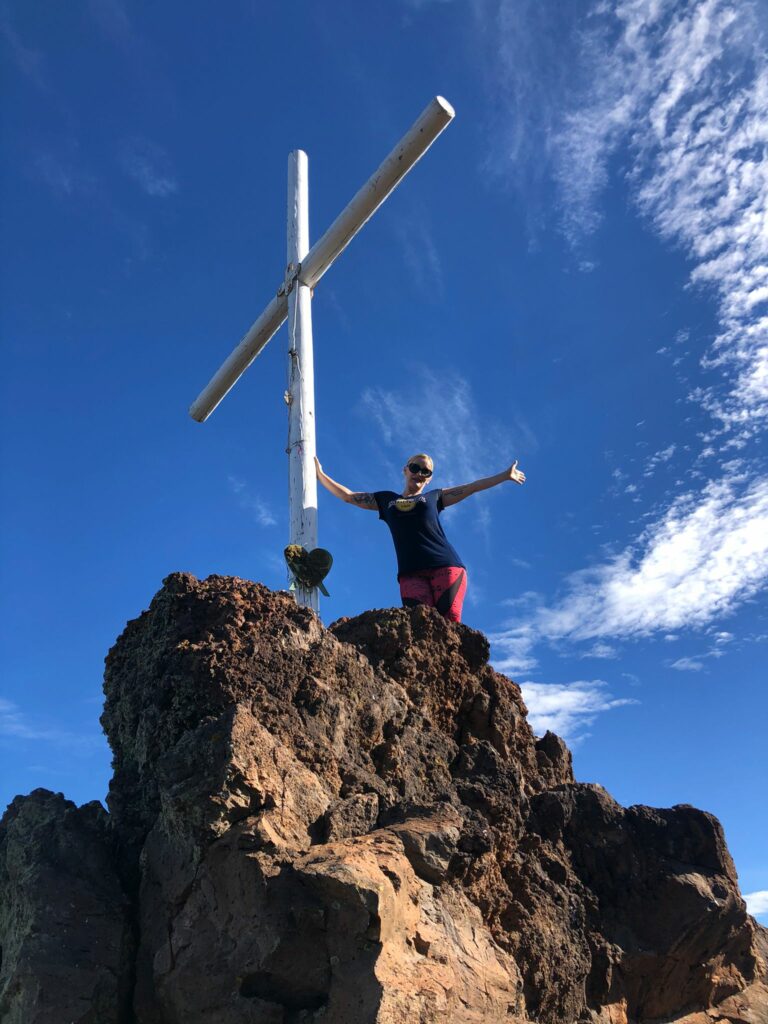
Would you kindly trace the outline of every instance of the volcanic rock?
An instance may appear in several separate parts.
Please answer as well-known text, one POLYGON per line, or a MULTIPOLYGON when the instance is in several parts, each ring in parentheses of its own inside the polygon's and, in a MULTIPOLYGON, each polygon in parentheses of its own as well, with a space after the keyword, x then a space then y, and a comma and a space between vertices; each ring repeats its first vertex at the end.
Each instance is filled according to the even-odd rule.
POLYGON ((97 801, 78 808, 60 795, 39 788, 26 797, 15 797, 0 824, 0 1020, 5 1024, 64 1024, 74 1020, 83 1024, 116 1024, 125 1018, 120 1013, 130 996, 131 933, 127 903, 114 864, 105 811, 97 801))
POLYGON ((518 686, 489 667, 487 639, 427 608, 389 609, 341 620, 328 629, 289 596, 240 579, 173 574, 142 616, 130 622, 106 660, 104 724, 115 758, 108 817, 92 805, 79 809, 42 790, 15 800, 0 827, 1 944, 0 1005, 13 1023, 118 1021, 122 1024, 493 1024, 640 1024, 647 1021, 768 1023, 765 932, 747 915, 720 825, 711 815, 683 805, 664 810, 620 806, 600 787, 574 781, 568 748, 555 736, 533 737, 518 686))

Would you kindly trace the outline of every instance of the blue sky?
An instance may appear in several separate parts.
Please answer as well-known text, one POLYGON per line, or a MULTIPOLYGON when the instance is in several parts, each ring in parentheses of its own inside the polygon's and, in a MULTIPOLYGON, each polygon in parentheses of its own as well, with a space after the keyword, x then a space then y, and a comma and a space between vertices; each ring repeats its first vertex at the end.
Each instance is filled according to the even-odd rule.
MULTIPOLYGON (((535 729, 555 728, 573 743, 578 778, 602 783, 621 803, 696 804, 721 818, 752 909, 768 911, 765 731, 768 550, 768 230, 767 5, 746 0, 632 0, 561 3, 550 0, 392 0, 361 5, 298 3, 292 22, 276 1, 153 5, 107 0, 61 4, 6 0, 0 8, 4 78, 2 194, 2 682, 0 690, 1 799, 43 785, 81 801, 105 796, 110 760, 98 724, 103 657, 127 621, 142 610, 171 570, 240 575, 281 588, 287 528, 285 329, 275 337, 206 425, 195 424, 185 410, 283 280, 286 156, 296 146, 309 152, 311 234, 316 239, 436 93, 456 106, 456 120, 320 283, 313 304, 319 454, 327 473, 356 490, 396 488, 404 458, 417 449, 434 454, 437 487, 495 473, 518 457, 529 483, 498 487, 446 512, 445 529, 470 569, 465 621, 492 636, 495 664, 523 685, 535 729)), ((320 539, 335 555, 323 620, 398 603, 393 554, 382 522, 320 493, 320 539)))

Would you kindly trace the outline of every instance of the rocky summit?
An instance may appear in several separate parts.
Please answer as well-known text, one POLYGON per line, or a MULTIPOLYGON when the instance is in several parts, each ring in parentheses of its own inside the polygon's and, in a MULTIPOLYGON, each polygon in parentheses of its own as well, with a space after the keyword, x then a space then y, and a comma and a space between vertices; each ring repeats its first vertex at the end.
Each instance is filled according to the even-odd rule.
POLYGON ((711 815, 689 806, 623 808, 599 785, 575 782, 568 749, 556 735, 533 736, 518 686, 489 667, 485 636, 425 608, 372 611, 325 627, 289 596, 238 578, 173 574, 142 615, 129 623, 107 658, 102 722, 115 757, 107 813, 96 803, 79 807, 43 789, 13 800, 0 826, 0 1017, 5 1024, 509 1024, 625 1024, 651 1022, 767 1024, 766 933, 747 915, 720 825, 711 815))

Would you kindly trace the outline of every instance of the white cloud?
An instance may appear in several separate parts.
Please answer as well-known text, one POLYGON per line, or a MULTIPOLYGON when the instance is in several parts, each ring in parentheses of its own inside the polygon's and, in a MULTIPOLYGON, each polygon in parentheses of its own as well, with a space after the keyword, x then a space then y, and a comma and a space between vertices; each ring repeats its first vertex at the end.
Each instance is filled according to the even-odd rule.
POLYGON ((233 493, 237 496, 239 506, 251 514, 256 523, 261 526, 273 526, 277 524, 277 520, 270 506, 257 495, 251 492, 246 483, 242 479, 229 475, 228 482, 233 493))
POLYGON ((677 445, 673 443, 666 448, 657 452, 645 461, 643 474, 646 478, 652 476, 658 466, 659 465, 670 461, 677 449, 677 445))
POLYGON ((578 255, 603 216, 598 200, 609 180, 609 162, 619 150, 629 157, 624 169, 636 204, 663 239, 682 249, 691 259, 691 281, 712 291, 719 306, 720 330, 704 365, 719 372, 717 382, 691 396, 719 421, 720 429, 740 435, 741 445, 768 421, 768 155, 768 66, 761 8, 754 0, 692 0, 684 4, 645 0, 618 0, 589 7, 500 0, 494 39, 497 52, 495 92, 502 97, 501 124, 493 136, 504 148, 502 163, 510 176, 539 177, 548 165, 560 192, 564 229, 578 255))
POLYGON ((706 408, 728 428, 750 431, 768 416, 768 319, 763 312, 768 295, 768 157, 768 71, 755 4, 742 0, 695 0, 685 5, 660 4, 654 0, 620 0, 585 38, 583 57, 601 68, 563 122, 555 146, 559 181, 567 207, 571 233, 592 229, 598 216, 595 201, 607 178, 606 161, 621 142, 630 142, 635 161, 629 173, 638 205, 664 239, 682 247, 692 259, 691 281, 711 287, 720 302, 721 332, 706 363, 732 376, 727 390, 714 386, 699 396, 706 408))
POLYGON ((669 666, 677 671, 701 671, 704 667, 704 662, 688 657, 678 659, 669 666))
MULTIPOLYGON (((417 366, 411 376, 418 377, 418 385, 396 391, 379 388, 366 388, 361 398, 361 410, 378 427, 394 472, 399 475, 404 459, 414 452, 424 451, 431 455, 435 464, 435 485, 445 487, 458 485, 499 471, 518 457, 525 469, 525 452, 537 448, 536 439, 523 421, 519 420, 509 427, 490 420, 480 411, 468 382, 456 373, 435 371, 425 366, 417 366), (413 409, 419 409, 419 415, 414 418, 413 409)), ((488 516, 483 510, 484 494, 472 497, 478 526, 488 525, 488 516)))
POLYGON ((713 638, 717 645, 724 645, 733 641, 734 637, 732 633, 725 631, 719 631, 714 633, 713 638))
POLYGON ((137 182, 146 194, 154 198, 165 198, 178 191, 178 185, 170 169, 170 163, 167 153, 160 147, 144 138, 136 137, 124 141, 120 148, 119 159, 124 171, 137 182))
POLYGON ((511 557, 509 560, 510 564, 518 568, 525 569, 531 569, 531 563, 523 559, 515 557, 511 557))
POLYGON ((46 85, 44 74, 44 57, 40 51, 26 45, 12 24, 7 9, 1 9, 0 14, 0 39, 3 39, 19 70, 41 90, 46 90, 46 85))
MULTIPOLYGON (((523 0, 498 0, 498 17, 488 38, 496 49, 493 90, 500 99, 494 140, 502 139, 493 163, 510 179, 525 183, 526 208, 531 208, 532 184, 549 172, 559 191, 562 225, 578 263, 588 257, 583 248, 603 217, 601 197, 613 170, 609 163, 619 154, 631 197, 659 237, 689 257, 691 283, 715 298, 719 334, 700 360, 712 383, 692 390, 686 397, 714 418, 714 427, 701 436, 707 455, 743 450, 768 422, 768 63, 759 5, 752 0, 691 0, 683 5, 659 0, 599 0, 588 7, 523 0)), ((616 557, 567 578, 564 597, 522 612, 496 636, 513 664, 531 664, 538 641, 633 638, 661 631, 705 627, 755 595, 768 580, 768 480, 758 462, 745 459, 718 467, 722 477, 644 517, 651 524, 616 557)), ((680 486, 688 448, 675 441, 645 460, 646 477, 675 458, 675 487, 680 486)), ((698 339, 683 330, 673 340, 690 351, 698 339)), ((616 475, 616 480, 637 502, 636 483, 616 475)), ((690 469, 702 480, 701 455, 690 469)), ((666 344, 658 352, 679 358, 666 344)))
POLYGON ((768 575, 768 478, 761 479, 739 494, 737 482, 725 480, 711 482, 700 496, 686 495, 674 501, 663 518, 648 528, 637 550, 627 549, 610 563, 571 576, 571 593, 558 605, 541 613, 541 628, 549 635, 571 636, 577 639, 605 636, 627 636, 647 634, 660 629, 671 630, 688 626, 703 626, 758 590, 768 575))
POLYGON ((417 11, 425 10, 427 8, 431 6, 436 7, 445 7, 455 2, 455 0, 402 0, 405 7, 417 11))
POLYGON ((495 634, 489 634, 488 638, 493 646, 494 656, 493 662, 494 666, 499 672, 513 676, 519 673, 529 671, 537 666, 538 662, 532 653, 538 638, 533 625, 521 624, 513 629, 509 629, 495 634), (501 657, 495 656, 498 651, 501 657))
POLYGON ((628 698, 615 698, 607 691, 607 685, 602 679, 559 684, 527 682, 520 684, 524 700, 528 708, 528 721, 535 734, 541 735, 548 730, 556 733, 572 743, 584 738, 586 730, 599 714, 615 708, 639 702, 628 698))
POLYGON ((10 701, 0 697, 0 735, 29 739, 44 738, 44 733, 36 730, 27 723, 16 705, 10 701))
POLYGON ((47 742, 67 747, 73 750, 79 750, 86 753, 103 745, 102 737, 78 734, 64 729, 35 724, 16 704, 6 698, 0 698, 0 737, 17 740, 47 742))
POLYGON ((96 183, 95 177, 88 171, 82 167, 77 159, 56 155, 51 152, 40 153, 33 161, 32 170, 34 177, 41 181, 58 197, 68 197, 84 195, 93 191, 96 183))
POLYGON ((674 501, 660 520, 650 525, 636 543, 605 563, 569 576, 565 595, 555 604, 532 606, 496 634, 495 643, 505 645, 522 664, 530 663, 538 640, 580 640, 637 637, 689 627, 700 628, 725 615, 764 586, 768 573, 768 477, 746 484, 738 479, 713 480, 700 495, 686 495, 674 501))
POLYGON ((414 288, 422 298, 429 298, 435 302, 441 300, 444 294, 444 287, 442 265, 439 252, 431 230, 421 213, 417 210, 411 210, 408 217, 397 220, 393 229, 402 247, 404 260, 414 288))
POLYGON ((89 0, 88 5, 92 18, 98 27, 107 38, 127 50, 133 49, 139 41, 131 23, 125 6, 122 0, 89 0))
POLYGON ((580 658, 611 659, 618 657, 618 653, 616 649, 609 644, 602 642, 597 642, 590 648, 579 655, 580 658))
POLYGON ((764 914, 768 914, 768 890, 760 890, 746 894, 743 897, 746 902, 748 911, 751 915, 756 917, 764 914))

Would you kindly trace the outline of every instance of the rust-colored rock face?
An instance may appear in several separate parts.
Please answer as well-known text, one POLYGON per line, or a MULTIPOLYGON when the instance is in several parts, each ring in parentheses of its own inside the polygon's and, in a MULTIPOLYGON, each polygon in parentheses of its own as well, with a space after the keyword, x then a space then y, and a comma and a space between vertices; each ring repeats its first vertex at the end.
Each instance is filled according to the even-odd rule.
MULTIPOLYGON (((325 629, 311 612, 296 607, 291 597, 239 579, 174 574, 141 617, 131 622, 107 658, 103 723, 115 755, 107 837, 104 821, 77 839, 103 861, 100 914, 91 939, 82 919, 80 943, 100 948, 78 990, 102 1001, 49 1016, 37 994, 49 974, 58 972, 63 998, 78 967, 57 953, 62 906, 82 881, 71 860, 61 860, 59 887, 22 914, 24 886, 13 869, 23 816, 53 795, 18 798, 0 827, 0 886, 2 890, 0 1014, 15 1024, 100 1021, 133 1024, 511 1024, 627 1024, 651 1021, 768 1023, 764 933, 746 914, 720 826, 712 816, 690 807, 622 809, 601 787, 574 782, 569 752, 556 736, 533 737, 518 687, 489 667, 486 638, 425 608, 371 612, 325 629), (23 952, 40 948, 49 962, 23 952)), ((48 807, 51 830, 77 810, 48 807)), ((29 863, 45 860, 31 842, 29 863)))

